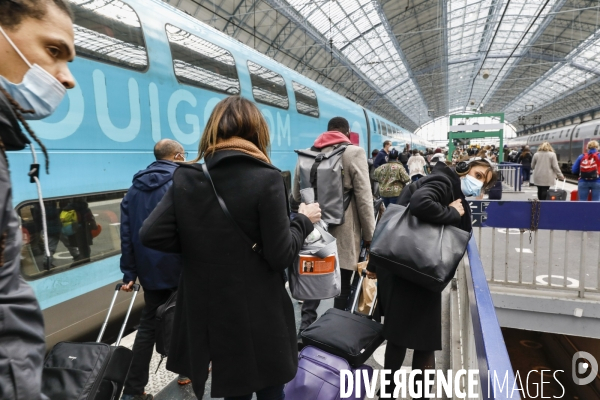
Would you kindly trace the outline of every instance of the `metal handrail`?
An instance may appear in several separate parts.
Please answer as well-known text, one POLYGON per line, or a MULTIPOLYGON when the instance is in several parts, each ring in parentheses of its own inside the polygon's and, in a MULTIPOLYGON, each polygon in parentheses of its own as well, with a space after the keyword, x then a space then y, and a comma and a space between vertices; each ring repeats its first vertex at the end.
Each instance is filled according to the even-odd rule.
POLYGON ((469 307, 473 329, 481 387, 481 398, 488 400, 521 399, 518 391, 512 392, 512 388, 515 381, 514 373, 497 317, 495 309, 475 239, 472 237, 467 247, 468 263, 465 262, 467 287, 469 299, 469 307), (508 385, 506 392, 500 389, 494 383, 496 378, 503 382, 505 378, 508 385))

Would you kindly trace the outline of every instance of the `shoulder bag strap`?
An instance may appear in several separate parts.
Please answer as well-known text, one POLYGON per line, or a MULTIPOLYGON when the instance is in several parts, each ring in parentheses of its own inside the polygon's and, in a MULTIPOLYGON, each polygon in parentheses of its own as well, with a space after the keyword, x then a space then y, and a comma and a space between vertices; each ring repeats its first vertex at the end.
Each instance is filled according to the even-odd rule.
POLYGON ((204 173, 211 185, 213 189, 215 195, 223 212, 230 221, 233 226, 235 227, 239 234, 245 242, 249 244, 254 252, 261 254, 262 253, 262 249, 260 245, 249 238, 239 226, 236 222, 233 217, 228 210, 224 201, 221 197, 217 192, 205 162, 202 165, 202 169, 204 173))

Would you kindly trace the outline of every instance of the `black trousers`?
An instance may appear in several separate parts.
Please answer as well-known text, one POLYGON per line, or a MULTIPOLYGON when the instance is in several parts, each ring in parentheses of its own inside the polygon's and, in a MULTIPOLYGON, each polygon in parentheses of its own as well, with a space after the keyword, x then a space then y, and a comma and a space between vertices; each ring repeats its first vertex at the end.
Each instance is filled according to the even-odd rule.
MULTIPOLYGON (((334 299, 334 308, 342 310, 345 310, 347 306, 348 300, 351 290, 351 281, 354 271, 350 270, 341 269, 341 291, 339 296, 334 299)), ((299 330, 301 332, 317 320, 317 310, 321 300, 308 300, 303 303, 301 311, 301 324, 299 330)))
MULTIPOLYGON (((386 349, 384 363, 384 369, 388 369, 392 371, 392 375, 401 368, 408 348, 396 345, 388 341, 386 345, 386 349)), ((424 351, 414 350, 413 352, 412 369, 422 371, 435 369, 435 356, 434 351, 424 351)), ((422 396, 418 398, 413 398, 413 400, 422 399, 427 399, 424 395, 426 392, 424 385, 423 372, 419 375, 415 376, 415 392, 419 381, 420 383, 422 396)), ((393 394, 395 387, 393 379, 391 379, 391 384, 387 386, 386 393, 389 396, 379 398, 392 398, 389 395, 393 394)))
POLYGON ((535 185, 537 186, 538 196, 538 200, 546 200, 547 194, 550 187, 551 186, 539 186, 535 185))
POLYGON ((149 371, 150 363, 156 339, 155 324, 156 312, 158 307, 167 301, 175 289, 168 289, 164 290, 144 290, 144 295, 145 305, 142 312, 139 326, 133 347, 133 357, 132 364, 125 383, 123 393, 130 395, 138 395, 144 393, 144 389, 149 380, 149 371))

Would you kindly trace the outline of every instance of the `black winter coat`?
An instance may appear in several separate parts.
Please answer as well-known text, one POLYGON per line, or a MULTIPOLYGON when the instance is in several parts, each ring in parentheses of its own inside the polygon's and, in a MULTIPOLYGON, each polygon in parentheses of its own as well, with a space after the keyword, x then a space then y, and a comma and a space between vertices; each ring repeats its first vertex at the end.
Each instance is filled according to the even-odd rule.
POLYGON ((167 252, 180 252, 184 261, 179 287, 173 334, 167 366, 168 370, 188 376, 191 380, 197 397, 201 399, 208 373, 208 363, 212 361, 212 397, 229 397, 245 395, 266 387, 287 383, 294 378, 297 370, 297 344, 293 306, 284 284, 283 271, 291 265, 313 225, 306 216, 300 215, 291 222, 288 217, 286 193, 280 171, 273 166, 238 151, 219 151, 206 162, 217 191, 224 200, 230 213, 247 236, 263 245, 262 256, 252 250, 222 212, 214 193, 199 164, 181 166, 174 174, 173 185, 143 225, 140 234, 144 246, 167 252))
MULTIPOLYGON (((383 268, 376 269, 371 264, 367 269, 378 274, 378 295, 384 317, 384 335, 387 340, 399 346, 424 351, 441 350, 441 293, 435 293, 397 276, 383 268)), ((437 163, 433 169, 431 174, 405 187, 399 197, 398 204, 405 206, 409 204, 411 214, 424 221, 455 226, 466 231, 472 231, 469 208, 461 189, 460 179, 454 170, 442 163, 437 163), (457 210, 448 206, 455 199, 461 199, 465 213, 461 218, 457 210), (443 179, 441 174, 450 179, 452 186, 448 186, 448 179, 443 179)))

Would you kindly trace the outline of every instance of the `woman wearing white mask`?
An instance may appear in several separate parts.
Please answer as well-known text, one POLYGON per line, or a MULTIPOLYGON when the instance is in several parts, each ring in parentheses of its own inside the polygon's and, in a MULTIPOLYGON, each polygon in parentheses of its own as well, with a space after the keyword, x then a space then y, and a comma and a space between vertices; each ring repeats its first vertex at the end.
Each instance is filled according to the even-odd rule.
MULTIPOLYGON (((21 132, 20 121, 32 137, 37 139, 26 123, 25 119, 39 119, 51 114, 62 100, 66 90, 75 86, 74 80, 66 64, 75 56, 73 27, 70 11, 66 2, 62 0, 0 0, 0 250, 0 307, 3 317, 0 326, 0 399, 41 399, 41 380, 43 360, 46 349, 42 313, 32 290, 19 275, 20 265, 21 240, 19 222, 12 206, 11 187, 6 151, 23 149, 31 140, 21 132)), ((17 179, 29 179, 26 175, 17 179)))
MULTIPOLYGON (((367 268, 369 278, 378 278, 378 295, 385 319, 384 328, 384 336, 387 341, 384 369, 395 371, 401 368, 407 349, 413 349, 412 369, 426 370, 435 368, 434 351, 442 349, 441 331, 441 293, 431 291, 401 278, 384 268, 376 269, 371 263, 367 268)), ((431 174, 407 186, 400 195, 398 204, 408 206, 412 214, 421 220, 427 222, 454 226, 466 231, 471 231, 471 217, 465 197, 478 196, 484 188, 492 186, 496 179, 496 174, 491 163, 480 157, 457 163, 456 168, 450 168, 444 163, 438 162, 433 169, 431 174)), ((440 251, 434 248, 435 243, 424 243, 421 251, 440 251)), ((415 382, 415 389, 419 384, 423 386, 422 375, 415 382)), ((427 398, 424 396, 412 398, 427 398)), ((387 392, 392 392, 391 387, 387 392)))

